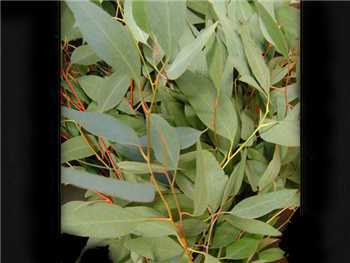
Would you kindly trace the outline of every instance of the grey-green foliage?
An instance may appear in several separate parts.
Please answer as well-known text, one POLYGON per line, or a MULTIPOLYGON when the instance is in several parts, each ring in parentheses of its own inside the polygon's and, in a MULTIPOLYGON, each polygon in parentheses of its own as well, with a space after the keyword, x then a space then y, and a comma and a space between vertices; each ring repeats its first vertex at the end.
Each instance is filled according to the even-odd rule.
POLYGON ((298 51, 298 9, 288 1, 271 1, 147 0, 89 1, 62 2, 62 122, 62 145, 61 149, 62 183, 71 185, 69 192, 74 192, 78 188, 87 190, 84 199, 68 202, 62 205, 62 232, 90 237, 86 249, 92 246, 108 246, 112 262, 131 263, 151 262, 162 263, 272 262, 283 257, 284 253, 280 248, 268 246, 283 237, 281 227, 299 205, 299 100, 297 76, 298 51))

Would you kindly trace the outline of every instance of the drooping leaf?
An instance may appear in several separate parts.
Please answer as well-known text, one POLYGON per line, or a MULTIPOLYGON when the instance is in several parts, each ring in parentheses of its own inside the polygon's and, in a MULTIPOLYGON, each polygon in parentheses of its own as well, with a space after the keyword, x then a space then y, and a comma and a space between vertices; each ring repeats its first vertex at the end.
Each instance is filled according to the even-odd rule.
POLYGON ((206 44, 212 35, 214 34, 217 23, 215 23, 201 32, 195 40, 190 44, 183 47, 167 70, 167 74, 168 78, 173 80, 179 77, 185 72, 187 68, 191 63, 193 59, 197 56, 206 44))
POLYGON ((269 213, 274 210, 283 208, 288 207, 292 205, 293 200, 297 194, 297 190, 293 189, 287 189, 278 191, 256 195, 245 199, 240 202, 236 205, 234 207, 231 212, 232 214, 242 218, 252 219, 260 217, 269 213))
POLYGON ((276 145, 274 154, 272 159, 267 168, 261 177, 258 184, 260 191, 264 189, 275 181, 280 171, 281 165, 280 154, 279 147, 276 145))
POLYGON ((288 47, 287 42, 283 34, 279 28, 277 23, 275 20, 268 11, 264 5, 259 2, 255 2, 259 13, 260 23, 260 27, 262 28, 262 32, 267 40, 274 45, 279 53, 283 54, 283 56, 288 57, 288 47))
POLYGON ((129 27, 131 32, 136 40, 142 43, 147 44, 148 34, 143 31, 137 24, 134 17, 133 10, 133 4, 136 2, 132 0, 125 0, 124 3, 125 19, 127 23, 128 28, 129 27))
POLYGON ((161 116, 156 114, 151 114, 151 141, 156 158, 165 166, 171 169, 176 169, 178 164, 180 153, 180 144, 175 129, 170 126, 161 116))
MULTIPOLYGON (((226 58, 227 56, 225 47, 221 41, 218 37, 216 37, 207 55, 208 66, 209 70, 209 75, 214 84, 214 85, 218 91, 220 91, 222 86, 223 72, 224 74, 226 58)), ((232 70, 233 72, 233 67, 232 70)))
POLYGON ((81 136, 78 136, 71 138, 61 144, 61 163, 63 163, 74 160, 82 159, 91 156, 95 154, 94 148, 96 145, 95 140, 92 136, 88 136, 85 138, 81 136))
POLYGON ((247 154, 244 150, 242 154, 241 160, 234 168, 232 173, 231 174, 225 187, 223 198, 224 203, 228 197, 232 197, 236 196, 241 188, 244 176, 244 174, 246 163, 246 158, 247 154))
POLYGON ((245 231, 249 233, 256 234, 271 236, 280 236, 281 232, 270 225, 264 222, 258 220, 241 218, 236 216, 230 215, 228 215, 224 217, 224 221, 225 220, 237 228, 241 230, 245 231))
POLYGON ((121 63, 125 69, 127 74, 136 81, 138 81, 140 69, 140 61, 138 52, 134 41, 125 27, 121 23, 114 21, 110 15, 93 3, 88 1, 78 2, 80 1, 68 1, 67 4, 73 12, 78 26, 83 35, 84 39, 88 42, 89 46, 94 50, 99 57, 115 68, 119 68, 121 63))
POLYGON ((144 202, 152 202, 155 196, 155 192, 153 186, 149 183, 132 183, 125 181, 118 180, 113 178, 109 178, 95 174, 93 174, 78 170, 79 169, 61 167, 61 175, 62 183, 76 186, 82 188, 94 191, 99 192, 112 196, 121 198, 127 200, 131 201, 144 202))
POLYGON ((250 68, 254 76, 260 85, 267 94, 270 90, 271 82, 270 77, 270 73, 265 61, 262 55, 262 51, 258 48, 252 39, 248 30, 247 26, 242 26, 241 31, 241 36, 243 43, 244 49, 248 62, 250 68))
POLYGON ((201 120, 206 125, 215 132, 231 141, 234 139, 239 126, 238 118, 232 101, 224 95, 218 96, 212 82, 203 76, 187 71, 182 77, 177 80, 177 83, 180 89, 185 95, 189 101, 195 112, 201 120))
POLYGON ((98 56, 95 53, 90 47, 89 45, 82 45, 84 46, 80 46, 73 51, 71 58, 71 63, 74 64, 86 65, 90 65, 94 64, 100 60, 98 56))
POLYGON ((62 112, 63 116, 74 120, 82 126, 88 131, 95 135, 100 136, 112 141, 125 145, 139 145, 139 141, 137 135, 134 130, 126 125, 122 122, 115 118, 109 115, 101 113, 95 112, 80 112, 67 108, 63 108, 62 112))

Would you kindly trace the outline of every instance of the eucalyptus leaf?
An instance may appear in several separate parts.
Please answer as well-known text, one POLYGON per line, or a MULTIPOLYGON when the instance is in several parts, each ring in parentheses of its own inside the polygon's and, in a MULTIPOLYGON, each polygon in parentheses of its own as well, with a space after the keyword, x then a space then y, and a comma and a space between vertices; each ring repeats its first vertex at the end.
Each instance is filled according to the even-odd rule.
POLYGON ((250 197, 243 200, 236 205, 234 207, 231 212, 234 215, 243 218, 252 219, 260 217, 269 213, 274 210, 283 208, 291 206, 294 199, 297 193, 297 190, 291 189, 284 189, 286 190, 274 191, 276 192, 265 193, 250 197))
POLYGON ((123 63, 127 74, 137 82, 139 78, 140 67, 140 61, 137 49, 134 41, 125 27, 121 24, 113 20, 111 16, 92 2, 86 1, 81 2, 77 1, 67 1, 67 4, 73 12, 76 22, 82 33, 84 38, 99 57, 115 68, 119 68, 121 63, 123 63))
POLYGON ((216 23, 201 32, 195 40, 191 43, 183 47, 177 55, 172 63, 167 70, 167 74, 168 78, 173 80, 179 77, 186 71, 187 67, 191 64, 193 60, 200 52, 206 44, 212 35, 214 34, 217 23, 216 23))
POLYGON ((72 168, 61 167, 61 179, 63 184, 67 184, 94 191, 103 193, 112 196, 121 198, 127 200, 131 201, 144 202, 149 202, 153 201, 155 196, 155 192, 153 186, 149 183, 132 183, 111 178, 104 177, 96 174, 89 173, 72 168))
POLYGON ((126 125, 122 122, 115 118, 109 115, 101 113, 95 112, 81 112, 67 108, 63 108, 62 112, 63 116, 74 120, 82 126, 88 131, 95 135, 104 137, 109 140, 117 142, 124 145, 139 145, 139 140, 137 135, 134 130, 126 125))
POLYGON ((89 46, 90 45, 85 45, 77 48, 73 51, 71 58, 71 63, 74 64, 86 65, 90 65, 94 64, 100 60, 98 56, 95 53, 89 46))

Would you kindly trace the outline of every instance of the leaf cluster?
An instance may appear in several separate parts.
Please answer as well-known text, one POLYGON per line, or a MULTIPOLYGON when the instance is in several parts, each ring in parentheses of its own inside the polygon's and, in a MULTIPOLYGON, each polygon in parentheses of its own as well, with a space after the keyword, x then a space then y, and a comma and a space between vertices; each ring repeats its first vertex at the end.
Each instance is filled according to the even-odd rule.
POLYGON ((62 207, 62 232, 89 237, 88 246, 108 245, 112 262, 125 263, 157 262, 161 263, 273 262, 284 257, 284 252, 277 246, 284 228, 299 205, 299 96, 297 79, 298 69, 298 8, 284 0, 275 1, 149 0, 118 0, 114 2, 99 0, 95 1, 67 1, 62 4, 61 96, 62 112, 61 128, 62 144, 62 184, 71 186, 70 191, 85 190, 84 198, 65 201, 62 207))

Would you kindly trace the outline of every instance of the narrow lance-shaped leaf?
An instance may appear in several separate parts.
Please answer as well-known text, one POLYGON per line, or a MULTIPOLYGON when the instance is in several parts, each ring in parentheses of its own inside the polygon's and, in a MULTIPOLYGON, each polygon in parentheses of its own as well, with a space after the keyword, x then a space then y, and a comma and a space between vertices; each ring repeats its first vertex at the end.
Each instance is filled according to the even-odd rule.
POLYGON ((77 23, 84 38, 99 57, 115 68, 119 68, 121 64, 125 69, 127 74, 136 81, 138 81, 140 70, 140 65, 139 54, 134 41, 125 27, 121 23, 114 21, 109 14, 95 4, 89 1, 67 1, 68 5, 73 12, 77 23))
POLYGON ((241 160, 234 168, 229 178, 225 188, 223 198, 223 202, 227 201, 227 198, 236 196, 241 188, 244 177, 244 172, 245 170, 247 153, 244 149, 241 155, 241 160))
POLYGON ((147 44, 148 34, 143 31, 137 24, 134 18, 133 9, 133 3, 136 1, 130 0, 125 0, 124 3, 124 11, 125 19, 127 23, 127 25, 130 29, 131 32, 136 40, 142 43, 147 44))
POLYGON ((232 209, 231 213, 239 217, 244 218, 252 219, 260 217, 269 213, 274 210, 284 208, 293 205, 294 200, 298 190, 292 189, 284 189, 286 190, 281 190, 273 192, 256 195, 245 199, 240 202, 232 209))
POLYGON ((192 43, 185 46, 181 50, 177 55, 173 62, 166 71, 168 78, 173 80, 176 79, 182 75, 195 57, 199 55, 199 54, 210 38, 214 34, 217 23, 215 23, 201 32, 196 39, 192 43))
POLYGON ((279 53, 283 54, 283 56, 288 57, 288 47, 287 42, 282 32, 279 28, 278 25, 275 20, 266 9, 264 5, 263 5, 257 1, 256 4, 259 14, 260 21, 260 26, 262 30, 262 32, 266 39, 267 40, 274 45, 279 53))
POLYGON ((91 156, 95 154, 94 150, 95 144, 95 139, 91 136, 87 136, 85 139, 81 136, 78 136, 71 138, 61 144, 61 163, 63 163, 74 160, 82 159, 91 156))
POLYGON ((61 167, 61 175, 62 183, 76 186, 82 188, 103 193, 112 196, 121 198, 127 200, 131 201, 144 202, 150 202, 154 200, 155 194, 154 189, 150 183, 132 183, 125 181, 121 181, 113 178, 109 178, 102 176, 81 171, 73 168, 69 168, 61 167))
POLYGON ((280 236, 281 232, 272 226, 264 222, 258 220, 241 218, 236 216, 230 215, 224 217, 224 220, 228 222, 235 227, 241 230, 245 231, 249 233, 256 234, 272 236, 280 236))
POLYGON ((180 145, 175 130, 163 118, 156 114, 151 114, 151 141, 155 155, 158 161, 162 163, 165 167, 169 167, 171 169, 176 169, 179 160, 180 152, 180 145))
POLYGON ((257 47, 255 43, 252 39, 249 32, 248 27, 245 25, 241 27, 241 36, 243 43, 244 49, 248 62, 250 68, 254 76, 257 80, 262 88, 268 93, 271 85, 270 72, 262 55, 262 51, 257 47))
POLYGON ((280 171, 281 166, 280 153, 278 145, 277 146, 276 144, 274 153, 273 158, 269 164, 267 168, 261 177, 258 184, 260 192, 261 191, 263 190, 275 181, 280 171))
POLYGON ((139 140, 134 130, 122 122, 115 118, 109 115, 101 113, 95 112, 81 112, 63 107, 62 112, 63 116, 74 120, 82 126, 88 131, 94 135, 101 136, 109 140, 125 145, 139 145, 139 140))
POLYGON ((151 231, 156 231, 159 236, 174 235, 174 230, 168 221, 155 221, 153 218, 160 217, 159 213, 152 209, 147 207, 129 207, 123 208, 114 204, 110 204, 105 202, 94 202, 72 201, 63 205, 61 210, 62 216, 62 232, 79 236, 88 236, 91 238, 99 238, 101 239, 122 237, 132 233, 139 233, 138 229, 147 227, 151 231))

